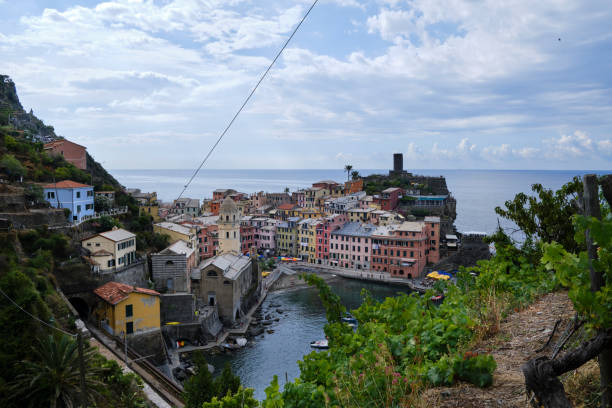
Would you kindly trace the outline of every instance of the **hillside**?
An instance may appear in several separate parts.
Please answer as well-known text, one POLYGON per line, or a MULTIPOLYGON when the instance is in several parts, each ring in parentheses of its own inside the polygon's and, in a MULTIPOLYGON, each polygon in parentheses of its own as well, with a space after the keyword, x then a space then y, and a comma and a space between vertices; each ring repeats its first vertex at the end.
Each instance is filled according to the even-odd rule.
POLYGON ((121 189, 121 184, 87 153, 87 170, 81 170, 68 163, 60 156, 50 156, 43 150, 43 143, 60 139, 53 127, 47 125, 34 115, 32 111, 26 113, 19 100, 15 84, 7 75, 0 75, 0 178, 11 180, 21 177, 27 182, 48 182, 70 179, 75 181, 94 185, 98 189, 106 188, 121 189), (7 155, 15 157, 16 161, 6 157, 7 155))

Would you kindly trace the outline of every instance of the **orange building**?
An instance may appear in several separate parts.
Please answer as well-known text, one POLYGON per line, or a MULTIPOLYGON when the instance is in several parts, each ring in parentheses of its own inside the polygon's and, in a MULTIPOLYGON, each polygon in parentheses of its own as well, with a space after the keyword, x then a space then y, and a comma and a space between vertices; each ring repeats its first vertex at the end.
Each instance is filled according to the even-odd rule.
POLYGON ((44 144, 44 151, 51 155, 62 155, 66 161, 72 164, 79 169, 86 170, 87 166, 86 153, 86 147, 69 141, 65 139, 60 139, 44 144))
POLYGON ((347 195, 355 193, 363 190, 363 179, 356 179, 358 180, 353 180, 345 182, 344 189, 344 194, 347 195))

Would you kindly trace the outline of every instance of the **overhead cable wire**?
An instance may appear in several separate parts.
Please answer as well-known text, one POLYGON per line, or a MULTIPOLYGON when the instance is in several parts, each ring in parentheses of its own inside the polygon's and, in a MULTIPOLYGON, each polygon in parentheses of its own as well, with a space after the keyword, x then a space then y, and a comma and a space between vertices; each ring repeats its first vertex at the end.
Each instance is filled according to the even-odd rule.
POLYGON ((56 330, 74 338, 76 335, 65 331, 61 329, 51 325, 35 316, 30 313, 26 310, 24 309, 11 298, 3 291, 0 288, 0 293, 6 297, 11 303, 23 312, 40 323, 52 329, 56 330))
POLYGON ((225 135, 242 111, 266 76, 282 53, 294 36, 302 24, 306 19, 319 0, 315 0, 302 18, 273 60, 265 71, 233 117, 223 131, 203 160, 193 174, 177 198, 177 200, 180 199, 189 186, 225 135))

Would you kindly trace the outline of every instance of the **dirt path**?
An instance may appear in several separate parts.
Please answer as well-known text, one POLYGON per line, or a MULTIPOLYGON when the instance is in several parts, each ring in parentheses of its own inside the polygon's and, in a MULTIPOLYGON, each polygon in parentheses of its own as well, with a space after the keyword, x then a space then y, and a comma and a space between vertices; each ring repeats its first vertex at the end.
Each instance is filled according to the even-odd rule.
POLYGON ((566 292, 558 292, 546 295, 525 310, 511 315, 501 324, 500 332, 492 338, 480 343, 474 351, 492 354, 497 362, 497 368, 494 374, 494 384, 485 390, 465 383, 453 387, 435 388, 427 391, 424 396, 425 406, 475 408, 500 407, 527 407, 524 380, 520 367, 525 362, 539 355, 551 355, 551 350, 550 346, 540 353, 535 352, 546 343, 555 324, 558 319, 564 319, 550 344, 554 345, 566 326, 573 316, 573 308, 566 292))

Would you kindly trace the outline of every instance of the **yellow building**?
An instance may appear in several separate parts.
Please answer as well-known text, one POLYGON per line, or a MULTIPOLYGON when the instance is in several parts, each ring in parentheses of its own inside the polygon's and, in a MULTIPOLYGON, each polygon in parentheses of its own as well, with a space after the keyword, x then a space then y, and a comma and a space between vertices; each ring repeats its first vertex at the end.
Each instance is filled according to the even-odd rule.
POLYGON ((188 227, 183 225, 177 224, 170 222, 161 222, 153 225, 153 230, 155 233, 168 235, 170 238, 169 244, 172 244, 180 240, 184 241, 192 245, 191 248, 197 248, 198 243, 197 236, 197 227, 188 227))
POLYGON ((128 335, 133 334, 140 334, 160 329, 160 294, 156 291, 116 282, 109 282, 93 291, 103 301, 96 309, 94 314, 100 326, 111 334, 119 336, 123 333, 128 335))
POLYGON ((100 233, 92 236, 81 241, 82 247, 87 249, 90 253, 89 258, 91 262, 98 271, 106 271, 127 266, 136 261, 136 235, 126 230, 114 227, 113 230, 100 233))
POLYGON ((296 215, 304 219, 311 219, 324 217, 326 214, 318 208, 299 208, 299 212, 298 210, 296 215))
POLYGON ((276 247, 279 254, 293 257, 297 257, 299 248, 298 233, 298 223, 301 219, 298 217, 289 217, 286 221, 282 221, 277 224, 276 239, 276 247))
POLYGON ((298 237, 298 257, 302 258, 302 260, 311 263, 315 263, 316 253, 316 225, 321 221, 318 219, 305 219, 297 223, 298 237))
POLYGON ((372 214, 376 211, 372 208, 363 209, 359 208, 353 208, 346 211, 349 222, 355 222, 368 223, 372 222, 372 214))
POLYGON ((139 208, 139 215, 144 215, 142 214, 150 215, 153 219, 154 222, 158 222, 162 219, 161 218, 159 214, 159 206, 157 201, 154 202, 150 204, 142 205, 139 208))

